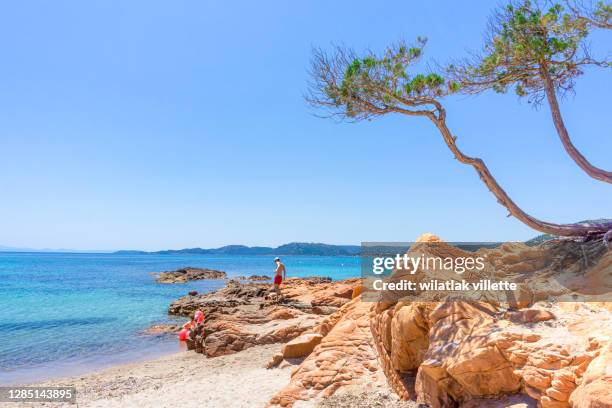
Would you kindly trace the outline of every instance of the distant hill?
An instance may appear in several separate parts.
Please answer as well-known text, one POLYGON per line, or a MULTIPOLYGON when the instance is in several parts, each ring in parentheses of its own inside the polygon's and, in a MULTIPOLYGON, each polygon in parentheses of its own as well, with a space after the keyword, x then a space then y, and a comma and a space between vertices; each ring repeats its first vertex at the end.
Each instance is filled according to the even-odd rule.
MULTIPOLYGON (((548 234, 543 234, 535 237, 525 242, 528 246, 535 246, 547 241, 558 238, 558 237, 548 234)), ((612 222, 612 219, 596 219, 594 220, 586 220, 577 222, 581 224, 598 223, 612 222)))
POLYGON ((352 256, 359 255, 361 247, 356 245, 333 245, 318 243, 294 243, 285 244, 275 248, 269 247, 250 247, 242 245, 229 245, 214 249, 192 248, 176 250, 167 250, 151 252, 128 250, 115 251, 116 254, 155 254, 159 255, 170 254, 191 254, 234 255, 268 255, 272 256, 291 255, 334 256, 352 256))
MULTIPOLYGON (((166 250, 151 252, 141 251, 125 250, 114 252, 117 254, 141 254, 170 255, 175 254, 212 255, 264 255, 271 256, 294 255, 317 256, 360 256, 362 253, 362 247, 357 245, 334 245, 319 243, 305 243, 295 242, 282 245, 275 248, 269 247, 250 247, 242 245, 231 245, 213 249, 191 248, 176 250, 166 250)), ((366 247, 365 255, 370 256, 374 255, 379 256, 400 253, 405 253, 410 245, 401 247, 387 246, 372 246, 366 247)), ((474 251, 482 247, 496 247, 501 243, 475 243, 471 244, 459 243, 457 247, 470 251, 474 251)))

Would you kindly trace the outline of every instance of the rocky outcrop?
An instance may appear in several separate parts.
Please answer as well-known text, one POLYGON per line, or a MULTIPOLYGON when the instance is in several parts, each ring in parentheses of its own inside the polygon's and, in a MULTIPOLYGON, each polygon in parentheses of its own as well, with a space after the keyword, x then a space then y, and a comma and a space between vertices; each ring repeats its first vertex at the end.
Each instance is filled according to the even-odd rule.
MULTIPOLYGON (((608 253, 594 257, 595 262, 585 272, 585 280, 576 279, 578 257, 573 247, 564 248, 564 243, 539 248, 527 247, 521 244, 509 244, 479 252, 494 269, 494 277, 514 276, 526 284, 502 298, 496 298, 494 293, 482 293, 484 301, 442 292, 387 301, 367 302, 363 300, 362 286, 355 287, 351 295, 355 299, 321 321, 312 331, 324 336, 293 374, 290 384, 272 398, 271 405, 292 406, 298 401, 330 396, 341 388, 357 384, 360 388, 371 387, 382 372, 393 390, 403 399, 430 407, 529 407, 556 408, 610 406, 609 348, 612 337, 612 321, 608 303, 579 302, 567 303, 551 301, 571 293, 604 295, 608 282, 603 278, 611 273, 608 253), (561 276, 552 274, 560 265, 562 270, 561 276)), ((412 250, 419 256, 425 254, 447 257, 464 257, 471 254, 443 243, 433 235, 424 239, 437 245, 415 245, 412 250)), ((414 280, 429 278, 426 273, 412 275, 397 269, 395 274, 414 280)), ((270 361, 270 366, 280 364, 283 354, 270 361)), ((336 288, 336 297, 349 296, 336 288)), ((480 279, 480 276, 464 276, 464 279, 480 279)))
MULTIPOLYGON (((204 310, 206 321, 197 326, 188 342, 189 347, 210 357, 239 352, 255 345, 281 342, 287 344, 268 363, 267 368, 299 364, 292 373, 290 382, 270 399, 270 406, 290 407, 302 401, 324 398, 322 403, 369 403, 348 393, 327 400, 339 390, 357 389, 363 395, 385 395, 381 384, 387 384, 409 406, 419 404, 432 408, 520 407, 563 408, 612 407, 612 308, 605 297, 612 292, 612 255, 593 243, 551 242, 532 248, 523 244, 505 244, 493 249, 483 249, 473 253, 446 244, 433 235, 427 235, 409 250, 414 255, 428 255, 454 258, 482 256, 491 273, 485 277, 496 280, 507 278, 522 283, 517 289, 501 294, 486 290, 461 297, 451 291, 423 292, 371 300, 367 280, 353 279, 335 282, 325 278, 289 279, 283 283, 280 297, 270 291, 270 284, 229 281, 226 287, 214 293, 189 295, 176 300, 169 308, 170 313, 190 317, 198 309, 204 310), (591 296, 591 302, 583 302, 584 296, 591 296)), ((405 279, 417 282, 430 278, 453 278, 444 271, 435 271, 435 276, 420 270, 414 273, 396 268, 391 279, 405 279)), ((467 273, 461 278, 476 283, 486 276, 467 273)))
POLYGON ((291 406, 298 401, 311 399, 320 396, 330 396, 341 387, 355 385, 359 385, 366 389, 378 383, 380 379, 379 366, 376 353, 373 347, 372 336, 369 327, 369 313, 370 305, 358 298, 342 306, 340 310, 330 316, 314 330, 323 336, 320 342, 292 375, 290 383, 271 399, 270 404, 286 407, 291 406))
MULTIPOLYGON (((316 326, 341 305, 351 301, 345 295, 361 282, 357 279, 335 282, 325 279, 309 279, 292 278, 283 282, 281 296, 271 292, 271 285, 256 283, 242 283, 236 280, 230 280, 225 287, 213 293, 185 296, 172 303, 168 313, 191 317, 196 310, 202 310, 206 317, 204 323, 194 329, 188 342, 189 347, 210 357, 235 353, 260 344, 286 343, 307 332, 313 333, 316 326), (333 308, 326 312, 320 308, 333 308)), ((315 334, 309 337, 312 347, 320 335, 315 334)), ((300 346, 296 344, 287 346, 295 354, 300 346)), ((306 354, 305 348, 303 344, 301 353, 306 354)))
POLYGON ((157 283, 183 283, 194 280, 215 279, 226 279, 227 277, 226 273, 222 271, 214 270, 203 268, 186 267, 177 270, 152 274, 155 276, 157 283))
POLYGON ((328 278, 289 278, 282 284, 282 295, 280 299, 274 299, 274 294, 270 292, 271 286, 267 284, 257 283, 242 283, 237 280, 229 280, 225 287, 213 293, 189 295, 180 298, 171 303, 168 310, 170 315, 191 316, 195 310, 211 311, 221 308, 233 308, 248 304, 252 304, 268 306, 274 304, 279 304, 289 308, 298 309, 310 314, 323 315, 329 315, 335 312, 338 308, 352 299, 353 291, 360 287, 361 280, 357 278, 333 282, 328 278))
MULTIPOLYGON (((575 390, 570 396, 569 401, 572 408, 589 408, 612 407, 612 344, 608 344, 606 348, 601 351, 600 355, 592 360, 575 390)), ((567 382, 561 377, 554 379, 551 385, 557 389, 570 389, 574 385, 569 378, 567 382)))
POLYGON ((314 277, 312 278, 296 279, 294 280, 290 279, 286 281, 287 285, 283 287, 283 296, 298 302, 317 307, 339 307, 349 302, 353 297, 353 291, 357 288, 361 286, 361 279, 355 278, 332 282, 330 278, 322 278, 314 277))
POLYGON ((171 303, 168 309, 168 314, 191 317, 196 310, 200 310, 209 311, 224 307, 232 308, 247 302, 240 299, 212 299, 204 295, 188 295, 183 297, 182 297, 171 303))
POLYGON ((320 333, 309 333, 307 334, 303 334, 296 338, 290 341, 283 346, 282 353, 283 358, 294 358, 306 356, 310 354, 313 351, 314 347, 320 343, 323 337, 320 333))
POLYGON ((257 345, 288 342, 316 325, 320 319, 319 316, 307 314, 301 311, 277 306, 263 309, 253 308, 249 310, 245 308, 238 308, 234 311, 216 311, 207 316, 207 320, 200 330, 195 330, 193 340, 196 351, 203 353, 210 357, 235 353, 257 345))
MULTIPOLYGON (((529 274, 529 297, 519 294, 520 302, 458 300, 451 297, 427 301, 425 294, 421 294, 422 301, 413 299, 374 303, 370 311, 371 328, 382 368, 391 387, 404 399, 414 399, 431 407, 483 406, 482 402, 506 395, 519 394, 544 408, 609 406, 611 377, 601 367, 610 366, 608 353, 612 336, 612 317, 606 308, 594 303, 577 302, 573 303, 551 302, 555 298, 576 290, 593 289, 595 285, 587 279, 580 280, 571 277, 567 271, 573 267, 571 250, 560 255, 555 245, 542 248, 511 244, 481 252, 501 276, 512 274, 529 274), (565 277, 549 275, 551 264, 563 261, 565 277), (412 375, 415 379, 414 391, 405 383, 403 375, 412 375)), ((608 256, 604 254, 584 275, 596 277, 612 273, 612 268, 607 268, 608 256)), ((462 256, 461 252, 447 245, 436 245, 425 248, 415 245, 417 251, 440 251, 446 256, 462 256)), ((607 284, 598 279, 599 285, 607 284)))
POLYGON ((272 278, 266 275, 253 275, 249 276, 240 276, 234 279, 241 281, 270 281, 273 279, 272 278))

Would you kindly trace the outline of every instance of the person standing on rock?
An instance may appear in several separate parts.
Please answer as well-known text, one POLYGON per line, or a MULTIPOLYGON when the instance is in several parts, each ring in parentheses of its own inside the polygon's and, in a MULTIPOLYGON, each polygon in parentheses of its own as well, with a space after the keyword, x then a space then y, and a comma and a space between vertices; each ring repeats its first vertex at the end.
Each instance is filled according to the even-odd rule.
POLYGON ((280 286, 283 280, 286 279, 286 269, 284 265, 281 261, 279 257, 275 257, 274 261, 276 265, 274 280, 274 289, 273 289, 276 293, 280 293, 280 286))

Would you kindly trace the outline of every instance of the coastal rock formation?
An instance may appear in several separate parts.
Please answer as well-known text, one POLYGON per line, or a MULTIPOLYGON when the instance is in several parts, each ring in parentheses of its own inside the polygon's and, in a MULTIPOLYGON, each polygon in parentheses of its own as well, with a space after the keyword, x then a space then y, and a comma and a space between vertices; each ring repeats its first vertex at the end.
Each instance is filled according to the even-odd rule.
POLYGON ((152 274, 156 277, 156 283, 183 283, 194 280, 215 279, 226 279, 227 277, 226 273, 222 271, 214 270, 203 268, 185 267, 187 268, 182 268, 175 271, 170 271, 152 274))
POLYGON ((361 280, 358 278, 349 279, 341 281, 332 282, 330 278, 316 278, 310 278, 298 279, 291 283, 291 279, 287 281, 288 285, 283 288, 283 296, 298 302, 319 307, 339 307, 349 302, 353 297, 353 291, 357 288, 361 286, 361 280))
MULTIPOLYGON (((283 283, 282 294, 278 296, 271 292, 270 284, 242 283, 236 280, 230 280, 227 286, 213 293, 182 297, 171 304, 168 313, 191 317, 196 310, 202 310, 206 317, 205 322, 194 329, 187 346, 210 357, 235 353, 259 344, 286 343, 306 332, 312 332, 317 324, 324 320, 326 315, 336 310, 338 306, 351 301, 347 295, 360 283, 358 279, 336 282, 326 279, 314 278, 290 278, 283 283), (321 308, 332 308, 332 310, 321 310, 321 308)), ((309 337, 313 347, 318 335, 309 337)), ((299 345, 288 346, 295 354, 299 345)))
POLYGON ((355 299, 342 306, 340 310, 327 318, 314 330, 323 336, 319 343, 292 375, 290 383, 271 399, 270 404, 286 407, 291 406, 296 402, 302 400, 307 400, 320 396, 330 396, 341 387, 355 385, 359 385, 366 389, 378 383, 380 379, 379 365, 376 352, 373 347, 372 335, 369 326, 369 313, 370 305, 359 298, 355 299))
POLYGON ((168 310, 168 314, 191 317, 196 310, 209 310, 221 307, 235 307, 241 304, 245 304, 246 301, 238 299, 213 299, 209 298, 205 295, 189 295, 182 297, 171 303, 168 310))
POLYGON ((266 275, 253 275, 249 276, 240 276, 234 279, 241 281, 270 281, 273 279, 272 278, 266 275))
POLYGON ((315 333, 310 333, 306 334, 303 334, 296 338, 290 341, 283 346, 282 353, 283 358, 294 358, 306 356, 310 354, 313 351, 314 347, 320 343, 323 337, 321 334, 315 333))
MULTIPOLYGON (((408 252, 414 256, 437 256, 454 259, 469 256, 481 256, 491 272, 487 277, 496 280, 509 278, 522 284, 501 294, 486 290, 466 295, 446 290, 372 299, 366 279, 352 279, 336 282, 323 278, 288 279, 282 286, 282 296, 271 293, 269 284, 229 281, 226 287, 214 293, 181 297, 170 306, 169 313, 186 316, 201 308, 207 319, 194 330, 188 346, 210 357, 239 352, 259 344, 286 343, 281 351, 270 359, 266 368, 298 364, 288 384, 273 396, 269 406, 291 407, 301 401, 320 399, 324 401, 362 401, 350 389, 384 394, 384 383, 410 405, 422 404, 430 408, 522 407, 561 408, 612 407, 612 307, 605 297, 611 293, 612 252, 603 250, 594 243, 550 242, 534 247, 516 243, 470 252, 448 245, 432 234, 421 238, 408 252), (336 399, 326 399, 341 390, 336 399), (590 302, 581 301, 591 295, 590 302)), ((453 278, 444 271, 408 271, 397 268, 390 280, 405 279, 418 282, 433 278, 453 278)), ((483 280, 480 274, 464 273, 460 278, 470 282, 483 280)))
POLYGON ((194 339, 196 351, 200 351, 211 357, 234 353, 261 344, 284 343, 296 337, 315 326, 321 317, 280 306, 276 306, 268 308, 250 307, 254 305, 247 305, 233 310, 218 310, 208 315, 206 323, 202 330, 196 330, 194 339))
POLYGON ((329 278, 317 278, 289 278, 282 284, 282 298, 278 300, 273 300, 274 294, 270 292, 271 286, 267 284, 255 283, 242 283, 237 280, 229 280, 224 288, 212 293, 191 295, 184 296, 171 303, 168 310, 169 314, 190 317, 198 308, 204 311, 227 307, 232 308, 242 305, 250 304, 265 305, 280 304, 290 308, 301 310, 305 312, 320 315, 329 315, 335 312, 338 308, 352 299, 353 291, 360 287, 361 280, 357 278, 334 282, 329 278))
MULTIPOLYGON (((557 297, 576 290, 594 289, 595 285, 587 278, 580 280, 571 277, 573 251, 558 245, 531 248, 520 244, 508 244, 496 249, 479 251, 501 276, 529 273, 529 297, 519 294, 520 302, 459 300, 450 297, 428 301, 426 294, 421 294, 421 300, 409 299, 374 303, 370 311, 370 323, 381 366, 391 387, 404 399, 414 399, 431 407, 483 406, 478 401, 511 394, 520 394, 545 408, 610 406, 610 378, 601 367, 609 366, 609 353, 612 336, 612 316, 606 308, 594 303, 576 302, 572 303, 552 302, 557 297), (550 265, 560 260, 564 262, 563 267, 568 276, 551 278, 550 265), (415 377, 414 391, 405 380, 406 375, 415 377)), ((584 274, 599 282, 598 296, 604 283, 598 276, 612 273, 608 266, 609 252, 598 259, 584 274)), ((444 256, 465 256, 462 251, 444 244, 417 246, 410 250, 444 256)), ((400 269, 394 273, 404 274, 400 269)))
MULTIPOLYGON (((612 344, 608 344, 606 348, 601 351, 600 355, 592 360, 577 387, 570 397, 569 402, 572 408, 585 408, 612 407, 612 344)), ((561 388, 566 385, 561 378, 555 380, 551 385, 561 388)), ((574 386, 570 382, 568 386, 574 386)))

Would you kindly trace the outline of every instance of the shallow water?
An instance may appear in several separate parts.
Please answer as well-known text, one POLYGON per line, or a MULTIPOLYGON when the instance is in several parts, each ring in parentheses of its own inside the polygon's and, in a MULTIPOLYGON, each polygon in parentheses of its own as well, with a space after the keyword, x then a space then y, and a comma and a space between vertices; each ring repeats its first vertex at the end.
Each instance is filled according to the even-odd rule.
MULTIPOLYGON (((258 274, 272 275, 274 269, 273 258, 266 256, 71 254, 61 253, 0 253, 0 385, 38 381, 59 376, 74 375, 111 365, 148 358, 179 350, 179 344, 173 336, 145 336, 140 333, 152 324, 176 320, 165 313, 170 302, 192 290, 203 292, 212 291, 224 285, 224 281, 216 280, 195 281, 182 284, 156 284, 150 273, 190 266, 224 270, 230 277, 258 274)), ((288 276, 327 276, 337 279, 360 276, 359 257, 324 257, 286 256, 282 258, 287 268, 288 276)))

